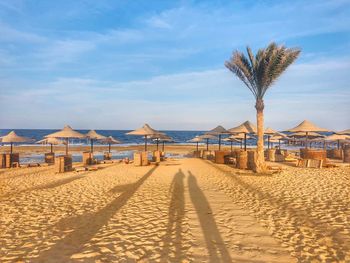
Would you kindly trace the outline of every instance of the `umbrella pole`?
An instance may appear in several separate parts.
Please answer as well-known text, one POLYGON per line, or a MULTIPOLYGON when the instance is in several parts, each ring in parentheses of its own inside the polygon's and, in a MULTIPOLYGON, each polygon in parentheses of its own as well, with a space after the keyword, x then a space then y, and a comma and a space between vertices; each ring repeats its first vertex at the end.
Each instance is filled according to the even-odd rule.
POLYGON ((279 148, 281 148, 281 140, 279 138, 279 148))
POLYGON ((147 151, 147 135, 145 135, 145 151, 147 151))
POLYGON ((111 151, 111 143, 109 143, 109 154, 111 151))
POLYGON ((162 146, 162 150, 164 153, 165 142, 163 141, 162 146))
POLYGON ((305 144, 305 148, 308 148, 308 132, 306 132, 305 144))
POLYGON ((52 143, 50 149, 51 147, 51 153, 53 153, 53 145, 52 143))
POLYGON ((219 134, 219 152, 221 149, 221 134, 219 134))
POLYGON ((244 148, 245 152, 247 148, 246 137, 246 133, 244 133, 244 148))
POLYGON ((157 150, 158 152, 159 146, 159 138, 156 139, 157 150))
POLYGON ((207 139, 207 146, 206 150, 208 151, 208 147, 209 139, 207 139))
POLYGON ((93 153, 93 139, 90 139, 91 147, 90 146, 91 150, 91 153, 93 153))
POLYGON ((198 142, 196 142, 197 144, 197 146, 196 149, 198 153, 198 142))
POLYGON ((10 143, 11 146, 10 151, 11 156, 13 152, 13 142, 10 143))
POLYGON ((270 149, 270 135, 268 135, 268 149, 270 149))
POLYGON ((68 138, 66 138, 66 154, 68 157, 68 146, 69 142, 68 138))
POLYGON ((337 148, 339 151, 340 147, 340 140, 338 140, 337 143, 337 148))

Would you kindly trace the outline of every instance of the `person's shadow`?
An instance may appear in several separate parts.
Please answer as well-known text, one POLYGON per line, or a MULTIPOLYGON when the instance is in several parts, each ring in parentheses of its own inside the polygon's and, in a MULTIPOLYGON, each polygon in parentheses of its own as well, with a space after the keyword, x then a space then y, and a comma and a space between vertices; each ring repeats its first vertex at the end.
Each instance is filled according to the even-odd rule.
POLYGON ((199 187, 196 179, 194 175, 189 171, 188 184, 190 196, 192 202, 196 210, 200 223, 204 236, 207 248, 209 255, 209 262, 232 262, 230 255, 225 246, 225 244, 219 232, 209 204, 205 196, 202 191, 199 187))
POLYGON ((186 258, 185 251, 182 247, 182 243, 183 235, 182 237, 183 225, 183 221, 185 213, 184 187, 184 175, 181 168, 175 175, 171 184, 170 188, 171 198, 168 215, 169 216, 168 223, 165 236, 163 238, 164 245, 162 253, 162 258, 169 260, 168 258, 171 246, 171 244, 174 244, 175 250, 175 255, 174 262, 181 262, 186 258))

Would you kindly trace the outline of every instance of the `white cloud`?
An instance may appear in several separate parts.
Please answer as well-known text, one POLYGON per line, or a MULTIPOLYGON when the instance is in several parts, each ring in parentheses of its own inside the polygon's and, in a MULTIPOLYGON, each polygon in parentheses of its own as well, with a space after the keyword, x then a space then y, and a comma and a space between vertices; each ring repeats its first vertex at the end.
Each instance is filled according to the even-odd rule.
MULTIPOLYGON (((49 123, 68 122, 80 128, 99 128, 126 129, 134 127, 146 121, 162 129, 209 129, 220 123, 227 127, 232 127, 248 119, 255 121, 254 99, 247 88, 225 68, 179 74, 163 75, 139 81, 116 82, 86 78, 60 78, 40 88, 33 86, 22 91, 19 97, 16 91, 6 90, 2 95, 3 106, 2 113, 11 112, 16 120, 19 127, 23 127, 27 117, 20 115, 28 110, 37 122, 42 121, 41 127, 56 127, 49 123), (48 119, 40 113, 44 107, 48 117, 59 114, 55 120, 48 119)), ((266 99, 265 119, 267 125, 277 129, 285 129, 291 127, 304 119, 309 119, 322 126, 337 130, 348 128, 349 122, 350 107, 348 102, 350 95, 349 90, 343 87, 339 88, 337 79, 341 76, 343 82, 349 82, 349 77, 343 76, 343 72, 349 72, 350 64, 343 60, 326 61, 298 64, 292 66, 267 94, 266 99), (329 75, 333 78, 332 87, 323 90, 324 83, 329 84, 329 75), (310 80, 315 85, 310 89, 309 84, 310 80)), ((9 127, 8 120, 3 116, 1 122, 4 127, 9 127)))
POLYGON ((46 41, 47 40, 45 37, 35 34, 36 33, 25 32, 15 29, 10 26, 0 22, 0 33, 1 37, 0 38, 0 42, 17 42, 24 41, 30 43, 41 43, 46 41))

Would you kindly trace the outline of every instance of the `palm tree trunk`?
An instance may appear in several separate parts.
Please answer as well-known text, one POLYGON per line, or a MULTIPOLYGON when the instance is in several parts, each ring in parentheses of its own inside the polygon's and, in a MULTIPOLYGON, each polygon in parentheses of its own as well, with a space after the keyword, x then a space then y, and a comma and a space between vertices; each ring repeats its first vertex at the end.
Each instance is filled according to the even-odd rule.
POLYGON ((257 113, 257 155, 255 168, 254 172, 260 173, 266 170, 266 166, 264 156, 264 137, 263 139, 264 133, 264 116, 263 112, 264 108, 264 103, 263 99, 257 99, 255 107, 256 107, 257 113))

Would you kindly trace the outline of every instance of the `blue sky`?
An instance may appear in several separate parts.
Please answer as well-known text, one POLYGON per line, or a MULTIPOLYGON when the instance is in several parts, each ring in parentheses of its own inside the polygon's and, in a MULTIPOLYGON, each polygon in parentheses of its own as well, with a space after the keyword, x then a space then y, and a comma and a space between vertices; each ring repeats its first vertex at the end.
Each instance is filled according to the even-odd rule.
POLYGON ((304 119, 308 119, 323 127, 335 130, 350 129, 350 0, 244 1, 126 1, 82 0, 78 1, 16 0, 0 1, 0 128, 59 128, 68 123, 74 128, 117 129, 130 129, 138 127, 147 122, 158 129, 192 129, 207 130, 220 124, 229 129, 248 119, 255 122, 254 99, 247 88, 224 67, 224 62, 230 58, 233 50, 244 50, 247 45, 256 50, 273 41, 292 47, 302 47, 302 55, 268 92, 265 99, 265 125, 281 130, 293 127, 304 119))

